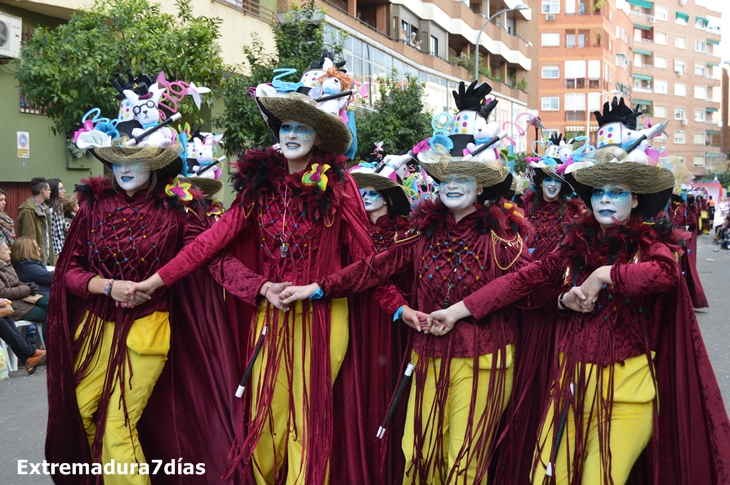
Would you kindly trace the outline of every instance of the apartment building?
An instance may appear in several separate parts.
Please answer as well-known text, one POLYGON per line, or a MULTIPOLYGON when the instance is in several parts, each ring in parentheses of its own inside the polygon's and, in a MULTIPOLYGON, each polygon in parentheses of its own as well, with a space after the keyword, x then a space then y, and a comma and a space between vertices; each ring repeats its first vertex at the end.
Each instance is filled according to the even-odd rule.
MULTIPOLYGON (((487 18, 501 10, 513 8, 522 2, 517 0, 318 0, 318 5, 326 9, 327 43, 342 42, 348 69, 358 80, 369 84, 370 97, 368 103, 372 106, 376 100, 378 79, 385 76, 412 76, 424 83, 427 107, 435 113, 446 111, 452 112, 455 106, 451 92, 456 89, 460 81, 471 82, 474 78, 473 56, 471 62, 464 60, 475 53, 477 36, 480 40, 478 48, 483 57, 480 66, 488 69, 490 77, 481 76, 479 80, 489 82, 493 89, 492 95, 500 101, 495 113, 498 121, 505 122, 528 110, 528 93, 534 97, 538 86, 532 85, 528 78, 536 48, 528 30, 531 10, 512 11, 498 16, 479 33, 487 18)), ((526 151, 527 144, 524 137, 514 136, 518 151, 526 151)), ((279 13, 288 10, 288 0, 279 0, 279 13)), ((535 10, 538 0, 524 1, 535 10)), ((510 127, 511 134, 516 135, 514 127, 510 127)))
POLYGON ((544 125, 552 131, 564 133, 568 139, 589 134, 594 143, 598 127, 591 114, 614 95, 630 96, 632 83, 631 68, 632 23, 622 6, 623 0, 541 0, 541 8, 537 24, 539 35, 539 44, 536 70, 540 78, 538 91, 540 116, 544 125))
POLYGON ((628 0, 630 18, 633 25, 633 103, 640 106, 643 112, 657 122, 667 118, 671 120, 665 137, 655 140, 655 145, 664 147, 667 153, 681 161, 696 175, 703 175, 719 156, 721 148, 720 131, 722 106, 720 55, 715 52, 720 41, 721 25, 721 13, 712 10, 710 1, 688 0, 628 0))

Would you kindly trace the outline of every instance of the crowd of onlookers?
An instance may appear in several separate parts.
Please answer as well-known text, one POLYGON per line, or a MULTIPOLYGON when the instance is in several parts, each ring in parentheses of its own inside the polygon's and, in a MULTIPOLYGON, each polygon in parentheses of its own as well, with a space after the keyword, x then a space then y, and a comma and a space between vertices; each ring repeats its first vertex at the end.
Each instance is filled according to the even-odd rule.
POLYGON ((36 367, 45 361, 44 345, 46 314, 56 259, 63 249, 67 230, 78 208, 78 202, 74 196, 67 196, 62 180, 37 177, 30 182, 31 196, 18 207, 17 224, 6 212, 7 194, 0 189, 0 336, 24 365, 29 374, 35 372, 36 367), (23 326, 24 336, 14 322, 32 322, 23 326))

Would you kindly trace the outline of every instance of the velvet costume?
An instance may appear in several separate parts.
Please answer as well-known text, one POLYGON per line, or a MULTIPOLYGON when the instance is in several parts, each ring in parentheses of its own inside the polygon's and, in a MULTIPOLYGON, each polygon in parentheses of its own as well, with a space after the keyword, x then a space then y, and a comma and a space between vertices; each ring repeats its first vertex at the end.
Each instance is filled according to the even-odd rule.
POLYGON ((699 219, 699 209, 697 204, 692 204, 672 202, 668 209, 669 215, 673 223, 678 227, 690 231, 686 243, 687 249, 682 255, 680 259, 680 265, 686 280, 687 286, 691 296, 694 308, 705 308, 709 307, 697 270, 696 259, 697 261, 697 240, 699 233, 698 229, 699 219))
POLYGON ((522 198, 523 207, 526 217, 533 224, 533 236, 529 242, 528 246, 535 249, 531 252, 532 260, 538 260, 557 247, 568 225, 586 209, 583 203, 579 198, 560 200, 560 198, 550 202, 545 201, 542 197, 541 193, 533 191, 527 191, 522 198))
MULTIPOLYGON (((375 252, 368 230, 366 215, 355 183, 345 171, 345 157, 326 154, 316 150, 310 164, 328 164, 325 191, 315 184, 306 184, 302 178, 310 169, 289 175, 286 158, 272 148, 265 150, 248 150, 238 163, 233 186, 240 192, 233 205, 212 228, 202 234, 158 273, 166 285, 170 285, 224 251, 231 251, 237 257, 214 267, 213 275, 239 302, 236 306, 238 321, 249 351, 242 361, 247 362, 258 336, 251 318, 253 309, 259 306, 268 329, 263 352, 276 358, 267 360, 261 380, 253 378, 246 389, 255 392, 260 412, 245 416, 242 425, 244 429, 229 456, 231 466, 241 463, 251 466, 251 457, 271 418, 270 406, 279 369, 277 359, 290 369, 296 364, 275 345, 280 338, 289 339, 289 326, 303 329, 311 340, 308 390, 308 401, 295 404, 303 407, 304 423, 293 423, 306 429, 306 442, 301 445, 306 450, 317 451, 307 454, 302 472, 306 483, 317 484, 325 483, 328 464, 332 483, 366 483, 367 477, 357 476, 358 471, 337 469, 338 463, 330 460, 334 436, 345 426, 358 425, 354 408, 348 418, 334 428, 333 415, 322 410, 358 405, 333 397, 330 364, 330 299, 305 303, 301 319, 276 311, 258 293, 266 281, 305 284, 336 271, 349 261, 361 259, 375 252)), ((382 304, 398 307, 405 303, 393 286, 375 292, 382 304)), ((350 326, 367 325, 351 309, 350 326)), ((345 450, 355 460, 366 450, 345 450)), ((286 473, 276 469, 276 481, 284 479, 286 473)), ((357 349, 356 332, 352 332, 352 348, 357 349)), ((301 470, 288 470, 297 475, 301 470)))
MULTIPOLYGON (((610 265, 613 284, 599 294, 593 314, 571 313, 561 320, 555 333, 559 343, 552 360, 554 383, 567 372, 576 372, 574 398, 565 383, 551 390, 550 400, 561 410, 566 399, 571 401, 570 413, 580 417, 589 406, 598 406, 599 418, 597 423, 600 442, 607 446, 611 430, 606 421, 610 419, 614 395, 614 376, 612 372, 592 381, 593 386, 603 386, 604 393, 587 388, 585 373, 592 363, 618 369, 631 358, 644 357, 652 378, 640 387, 641 392, 654 392, 653 380, 657 382, 659 404, 654 398, 654 434, 627 483, 635 484, 656 483, 664 484, 723 483, 730 481, 730 424, 704 347, 675 256, 680 242, 670 226, 643 224, 639 221, 608 229, 604 236, 592 215, 570 228, 559 249, 522 270, 495 281, 464 299, 464 303, 475 318, 480 318, 532 293, 535 287, 580 285, 598 266, 610 265), (588 392, 600 397, 589 403, 584 397, 588 392)), ((585 453, 586 445, 583 440, 591 423, 578 423, 574 431, 578 437, 573 445, 575 454, 585 453)), ((570 483, 581 483, 582 464, 577 460, 568 464, 572 472, 570 483)), ((543 422, 550 430, 558 429, 561 412, 555 412, 551 423, 543 422)), ((602 447, 601 458, 610 469, 611 459, 607 449, 602 447)), ((555 299, 549 299, 546 306, 554 306, 555 299)), ((527 446, 524 453, 532 453, 527 446)))
MULTIPOLYGON (((511 204, 481 208, 456 222, 452 214, 439 202, 423 200, 414 209, 410 217, 412 227, 419 232, 399 241, 386 251, 354 264, 318 282, 325 295, 334 297, 363 290, 388 281, 390 277, 406 270, 415 270, 416 276, 411 306, 425 312, 441 309, 446 300, 457 301, 494 279, 525 264, 530 259, 522 242, 526 235, 527 223, 511 204)), ((475 460, 478 482, 484 479, 493 452, 494 436, 504 406, 509 399, 505 392, 507 347, 515 341, 516 310, 509 308, 482 319, 469 319, 460 323, 445 338, 413 332, 413 351, 419 355, 412 384, 411 398, 420 410, 425 390, 423 384, 432 362, 440 362, 440 375, 448 375, 451 359, 468 358, 475 374, 481 357, 494 357, 490 367, 495 374, 489 386, 485 417, 469 427, 464 442, 472 445, 459 449, 459 460, 475 460)), ((430 469, 434 466, 441 481, 453 483, 464 478, 455 477, 456 467, 450 469, 446 466, 443 445, 447 440, 440 432, 436 442, 424 450, 427 440, 423 433, 416 431, 413 463, 406 463, 406 474, 418 476, 422 483, 433 483, 430 469)), ((448 378, 442 378, 443 388, 432 403, 426 405, 432 412, 415 411, 416 430, 426 428, 439 430, 445 418, 448 395, 448 378)), ((473 401, 465 420, 471 421, 475 414, 485 411, 474 409, 473 401)), ((386 312, 395 311, 395 307, 383 307, 386 312)))
MULTIPOLYGON (((197 212, 199 193, 190 202, 191 210, 187 210, 178 198, 167 196, 161 187, 138 191, 132 198, 112 190, 109 178, 91 178, 79 187, 80 209, 71 226, 66 242, 67 247, 59 259, 56 269, 58 277, 53 279, 48 324, 49 415, 46 454, 48 461, 59 463, 88 463, 99 460, 108 407, 118 405, 109 400, 112 390, 133 377, 133 371, 127 360, 127 338, 136 322, 158 312, 168 312, 171 308, 168 290, 156 292, 146 304, 129 309, 117 308, 113 299, 105 295, 93 295, 88 292, 89 280, 98 276, 117 279, 142 280, 152 275, 180 249, 186 228, 194 226, 200 218, 197 212), (82 424, 76 394, 77 385, 96 365, 90 358, 101 345, 101 336, 104 329, 103 321, 115 322, 108 373, 100 390, 101 398, 96 418, 97 430, 91 450, 82 424), (90 348, 81 348, 82 342, 89 342, 90 348), (81 334, 75 342, 74 337, 82 326, 81 334), (78 370, 74 371, 77 358, 79 362, 78 370), (90 316, 82 321, 84 313, 90 316)), ((89 476, 55 475, 55 483, 94 483, 98 477, 89 476)), ((145 453, 155 457, 155 449, 145 449, 145 453)), ((136 411, 123 406, 125 414, 136 411)))

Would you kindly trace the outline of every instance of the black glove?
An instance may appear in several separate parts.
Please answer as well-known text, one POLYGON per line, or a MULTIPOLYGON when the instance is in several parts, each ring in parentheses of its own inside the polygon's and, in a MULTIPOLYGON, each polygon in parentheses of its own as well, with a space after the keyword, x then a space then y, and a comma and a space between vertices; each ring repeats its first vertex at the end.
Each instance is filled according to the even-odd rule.
POLYGON ((36 295, 39 291, 39 287, 36 283, 32 282, 29 282, 25 284, 30 288, 30 294, 31 296, 36 295))

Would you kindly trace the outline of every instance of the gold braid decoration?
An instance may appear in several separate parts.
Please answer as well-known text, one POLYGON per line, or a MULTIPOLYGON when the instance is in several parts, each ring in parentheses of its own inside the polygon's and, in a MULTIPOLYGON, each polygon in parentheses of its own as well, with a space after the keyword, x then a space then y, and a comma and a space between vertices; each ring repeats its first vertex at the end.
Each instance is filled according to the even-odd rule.
POLYGON ((491 235, 492 248, 493 252, 493 257, 498 268, 503 271, 506 271, 514 265, 517 261, 521 255, 523 248, 523 240, 520 234, 518 234, 511 240, 506 240, 495 234, 494 230, 490 231, 491 235), (496 244, 497 240, 509 246, 511 246, 516 243, 519 247, 517 254, 510 264, 509 263, 506 267, 502 267, 496 255, 496 244))

